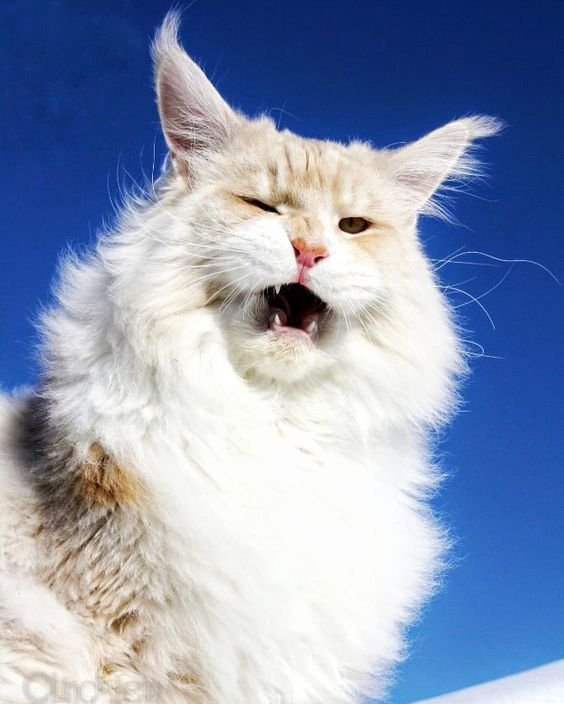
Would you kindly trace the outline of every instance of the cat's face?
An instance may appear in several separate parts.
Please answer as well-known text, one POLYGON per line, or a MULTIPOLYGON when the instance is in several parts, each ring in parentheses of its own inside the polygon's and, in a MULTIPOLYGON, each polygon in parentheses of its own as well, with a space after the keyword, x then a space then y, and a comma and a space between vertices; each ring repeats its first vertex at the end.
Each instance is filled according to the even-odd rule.
POLYGON ((402 149, 378 151, 362 143, 341 144, 304 139, 287 131, 279 132, 267 117, 252 121, 231 110, 202 73, 177 44, 175 22, 167 20, 156 43, 157 87, 163 128, 173 155, 178 188, 177 211, 189 230, 193 270, 199 271, 207 293, 206 304, 216 308, 234 359, 242 368, 273 378, 294 379, 330 364, 350 333, 369 335, 403 301, 401 297, 423 295, 433 284, 414 230, 418 212, 432 209, 430 197, 444 179, 453 173, 464 176, 473 166, 463 155, 472 138, 492 131, 495 126, 481 118, 457 121, 402 149))
POLYGON ((384 175, 384 161, 370 148, 361 144, 343 145, 304 139, 288 132, 278 132, 268 119, 242 124, 225 149, 210 158, 211 163, 200 170, 200 184, 189 197, 195 245, 209 280, 208 286, 230 338, 235 356, 269 374, 293 378, 329 361, 346 335, 353 329, 367 330, 368 323, 386 312, 389 296, 408 261, 420 255, 412 229, 390 207, 392 187, 384 175))

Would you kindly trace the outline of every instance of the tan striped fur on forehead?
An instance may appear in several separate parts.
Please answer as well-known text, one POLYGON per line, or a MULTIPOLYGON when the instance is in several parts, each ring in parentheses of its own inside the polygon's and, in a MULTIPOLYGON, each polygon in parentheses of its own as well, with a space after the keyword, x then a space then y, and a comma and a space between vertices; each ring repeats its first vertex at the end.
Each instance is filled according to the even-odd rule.
POLYGON ((262 199, 271 204, 306 213, 315 210, 333 211, 343 217, 361 215, 369 216, 373 219, 389 220, 388 205, 388 184, 385 177, 383 164, 378 155, 370 146, 357 142, 346 145, 300 137, 288 131, 278 132, 270 121, 265 119, 245 125, 224 156, 228 165, 228 177, 218 170, 218 182, 228 191, 262 199))

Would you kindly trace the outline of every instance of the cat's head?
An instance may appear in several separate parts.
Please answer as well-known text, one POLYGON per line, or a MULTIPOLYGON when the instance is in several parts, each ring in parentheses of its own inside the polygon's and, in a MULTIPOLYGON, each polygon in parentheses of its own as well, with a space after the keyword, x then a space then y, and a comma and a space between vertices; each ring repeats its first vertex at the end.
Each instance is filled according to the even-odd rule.
MULTIPOLYGON (((434 195, 442 184, 472 175, 476 163, 467 154, 474 139, 495 133, 499 125, 489 118, 467 118, 452 122, 414 143, 395 149, 377 150, 364 143, 343 144, 302 138, 286 130, 280 132, 269 118, 249 119, 231 108, 177 42, 177 17, 169 14, 154 43, 157 95, 163 130, 171 153, 173 175, 168 207, 173 209, 177 226, 185 223, 187 271, 205 292, 201 303, 216 310, 234 359, 243 368, 271 378, 295 379, 332 363, 350 335, 379 336, 378 328, 404 308, 428 297, 430 305, 438 305, 435 285, 417 238, 415 224, 419 213, 441 213, 434 195)), ((398 325, 411 325, 406 317, 398 325)))

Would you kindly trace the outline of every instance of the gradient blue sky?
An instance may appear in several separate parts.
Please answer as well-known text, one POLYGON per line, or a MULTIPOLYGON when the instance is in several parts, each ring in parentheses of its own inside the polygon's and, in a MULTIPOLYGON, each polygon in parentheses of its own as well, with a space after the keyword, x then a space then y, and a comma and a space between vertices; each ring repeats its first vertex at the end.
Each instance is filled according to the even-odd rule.
MULTIPOLYGON (((252 114, 269 108, 282 125, 305 135, 341 139, 360 137, 381 146, 413 138, 455 117, 471 113, 496 114, 508 124, 503 136, 489 140, 484 154, 492 175, 469 196, 458 197, 456 212, 461 224, 455 228, 425 219, 420 226, 430 257, 440 259, 461 248, 484 252, 503 259, 532 259, 547 266, 563 281, 564 67, 562 52, 564 1, 362 2, 198 0, 185 12, 182 39, 232 103, 252 114)), ((469 334, 492 358, 477 359, 464 392, 466 407, 449 430, 441 449, 450 476, 435 504, 458 538, 456 566, 413 634, 412 658, 401 668, 390 702, 401 704, 564 657, 563 476, 564 290, 536 265, 515 264, 501 285, 481 300, 495 324, 494 330, 483 310, 464 295, 450 292, 469 334)), ((148 41, 170 2, 39 0, 1 4, 0 17, 1 125, 3 185, 0 194, 1 267, 0 276, 0 383, 7 389, 35 380, 33 317, 48 300, 58 255, 69 243, 77 249, 90 244, 103 221, 112 218, 109 194, 116 195, 117 184, 140 180, 164 154, 152 92, 148 41)), ((479 296, 499 282, 510 266, 476 255, 440 268, 443 281, 479 296)))

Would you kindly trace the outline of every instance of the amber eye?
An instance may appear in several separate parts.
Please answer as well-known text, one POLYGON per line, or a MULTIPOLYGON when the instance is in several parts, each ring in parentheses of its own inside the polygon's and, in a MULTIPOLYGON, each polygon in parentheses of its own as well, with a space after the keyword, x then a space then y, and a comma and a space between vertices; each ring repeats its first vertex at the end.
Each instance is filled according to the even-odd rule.
POLYGON ((266 212, 270 212, 280 214, 276 207, 263 202, 257 199, 243 196, 241 196, 241 200, 252 206, 260 209, 266 212))
POLYGON ((358 234, 366 230, 370 225, 369 221, 364 218, 360 217, 348 217, 340 220, 339 223, 339 228, 344 232, 350 234, 358 234))

